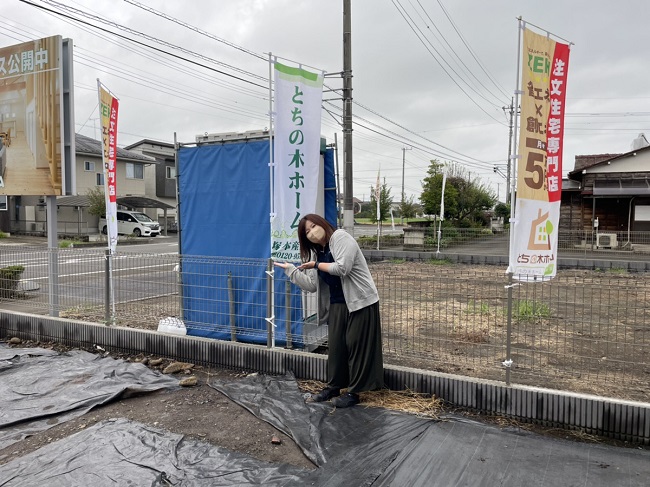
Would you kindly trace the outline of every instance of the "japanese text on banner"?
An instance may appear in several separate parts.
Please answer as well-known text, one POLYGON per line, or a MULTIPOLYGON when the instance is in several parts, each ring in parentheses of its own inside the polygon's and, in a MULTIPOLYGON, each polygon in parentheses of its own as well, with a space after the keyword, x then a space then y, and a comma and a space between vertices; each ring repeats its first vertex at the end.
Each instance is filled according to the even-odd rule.
POLYGON ((274 200, 275 216, 272 221, 271 255, 274 259, 289 261, 300 261, 300 253, 297 232, 298 223, 303 215, 315 212, 318 187, 320 162, 320 127, 322 96, 322 76, 297 68, 288 67, 275 62, 275 119, 274 142, 274 200))

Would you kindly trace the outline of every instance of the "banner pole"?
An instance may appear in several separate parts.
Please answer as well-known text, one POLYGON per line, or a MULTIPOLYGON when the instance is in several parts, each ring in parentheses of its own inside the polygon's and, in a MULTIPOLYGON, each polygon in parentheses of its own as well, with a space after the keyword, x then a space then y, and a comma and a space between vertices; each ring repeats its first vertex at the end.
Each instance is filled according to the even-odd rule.
POLYGON ((511 172, 510 202, 509 255, 509 266, 507 272, 508 276, 507 321, 506 344, 506 358, 503 364, 505 368, 506 375, 505 379, 507 387, 510 385, 512 361, 511 356, 512 324, 513 302, 513 285, 514 265, 516 261, 516 255, 513 255, 516 220, 516 215, 515 211, 516 203, 516 193, 519 157, 518 152, 518 120, 520 97, 521 92, 520 87, 520 74, 522 54, 522 32, 525 27, 525 23, 520 16, 518 19, 518 42, 517 57, 516 80, 514 94, 514 105, 513 109, 514 113, 513 136, 513 149, 510 163, 512 167, 511 172))
MULTIPOLYGON (((270 191, 270 212, 269 216, 270 220, 269 249, 269 255, 272 255, 273 249, 272 250, 273 242, 272 236, 273 222, 275 217, 274 198, 274 178, 273 115, 273 57, 271 52, 269 52, 269 169, 270 191)), ((267 311, 268 315, 267 322, 267 344, 269 348, 275 348, 275 327, 274 310, 275 306, 274 297, 274 266, 272 258, 269 258, 267 269, 268 281, 267 294, 267 311)))
POLYGON ((512 272, 516 258, 513 254, 515 233, 514 228, 517 225, 515 208, 516 206, 516 190, 517 184, 519 156, 518 151, 518 117, 521 91, 520 88, 520 79, 522 43, 522 32, 525 27, 525 23, 520 16, 518 19, 518 40, 517 57, 516 80, 514 94, 514 109, 513 140, 512 163, 510 197, 510 208, 509 263, 508 272, 512 272))

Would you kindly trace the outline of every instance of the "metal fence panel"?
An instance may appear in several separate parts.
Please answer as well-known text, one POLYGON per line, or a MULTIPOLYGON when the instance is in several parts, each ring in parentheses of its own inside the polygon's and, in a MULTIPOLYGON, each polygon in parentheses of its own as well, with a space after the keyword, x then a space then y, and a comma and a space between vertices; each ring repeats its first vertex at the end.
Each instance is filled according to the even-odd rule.
MULTIPOLYGON (((512 288, 511 382, 628 399, 650 401, 647 385, 650 374, 650 273, 632 273, 616 267, 605 270, 559 270, 557 277, 547 283, 522 283, 512 288)), ((435 259, 416 261, 393 259, 369 264, 379 292, 385 357, 387 363, 495 380, 505 379, 507 353, 508 279, 502 266, 468 266, 435 259)), ((113 257, 113 284, 116 325, 156 330, 160 320, 170 317, 185 319, 192 310, 194 328, 221 331, 227 339, 247 340, 252 337, 265 344, 268 328, 266 308, 270 298, 266 285, 266 260, 236 259, 120 252, 113 257), (184 299, 190 285, 202 289, 191 303, 184 299), (253 289, 253 297, 243 302, 240 291, 253 289)), ((2 291, 6 281, 0 278, 0 308, 38 314, 51 314, 98 323, 106 323, 106 260, 103 249, 51 249, 3 246, 0 256, 0 268, 18 264, 24 267, 18 288, 2 291), (58 283, 50 283, 47 274, 53 253, 58 264, 58 283)), ((274 330, 278 345, 310 350, 327 344, 326 328, 318 325, 313 315, 302 310, 301 300, 286 297, 296 291, 276 270, 274 330)))

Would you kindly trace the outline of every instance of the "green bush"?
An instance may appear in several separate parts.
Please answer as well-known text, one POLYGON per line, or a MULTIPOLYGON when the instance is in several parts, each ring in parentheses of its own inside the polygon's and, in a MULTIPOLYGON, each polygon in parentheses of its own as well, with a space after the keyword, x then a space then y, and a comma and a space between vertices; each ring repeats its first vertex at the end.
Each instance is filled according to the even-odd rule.
POLYGON ((8 238, 8 234, 4 232, 0 231, 0 239, 4 238, 8 238))
POLYGON ((0 268, 0 298, 12 298, 16 293, 20 279, 25 268, 19 265, 0 268))

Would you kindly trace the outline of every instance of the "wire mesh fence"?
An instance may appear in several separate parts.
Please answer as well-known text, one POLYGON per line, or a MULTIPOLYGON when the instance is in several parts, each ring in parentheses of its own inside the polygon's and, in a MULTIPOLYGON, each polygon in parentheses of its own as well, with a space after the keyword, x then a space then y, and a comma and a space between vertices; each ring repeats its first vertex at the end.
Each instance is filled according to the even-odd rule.
MULTIPOLYGON (((509 241, 509 229, 469 228, 442 228, 439 233, 436 227, 405 227, 402 234, 383 234, 380 230, 379 245, 377 245, 377 234, 358 237, 359 245, 364 249, 428 251, 451 253, 486 253, 492 255, 508 255, 509 241)), ((633 258, 638 255, 650 255, 650 232, 636 231, 626 231, 614 232, 594 229, 589 231, 581 230, 570 231, 561 229, 558 233, 558 254, 571 257, 592 256, 611 258, 633 258)))
MULTIPOLYGON (((511 382, 644 401, 650 401, 650 273, 631 273, 617 267, 606 271, 560 270, 553 280, 542 283, 514 283, 508 296, 508 278, 504 269, 496 266, 468 266, 435 259, 424 261, 393 260, 369 263, 379 291, 385 363, 504 381, 507 373, 511 382)), ((74 319, 154 330, 162 320, 172 317, 183 321, 192 335, 311 350, 326 344, 326 329, 316 323, 314 299, 307 299, 277 271, 271 282, 268 260, 128 253, 118 253, 111 258, 111 280, 104 249, 67 249, 52 251, 41 248, 3 247, 0 257, 0 308, 39 314, 53 314, 74 319), (110 304, 108 290, 112 290, 114 309, 110 304)))

